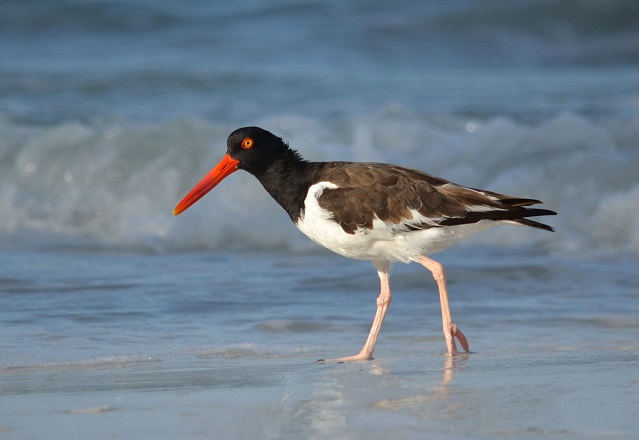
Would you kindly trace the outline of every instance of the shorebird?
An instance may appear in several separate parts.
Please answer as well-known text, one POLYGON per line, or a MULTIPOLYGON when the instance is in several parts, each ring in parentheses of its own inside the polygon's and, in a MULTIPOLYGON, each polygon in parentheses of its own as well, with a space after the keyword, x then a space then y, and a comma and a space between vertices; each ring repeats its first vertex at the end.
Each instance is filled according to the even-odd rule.
POLYGON ((556 215, 550 210, 528 207, 542 202, 533 199, 513 197, 489 191, 465 187, 420 171, 390 164, 349 162, 313 162, 305 160, 279 137, 259 127, 244 127, 231 132, 227 141, 227 151, 220 162, 193 188, 175 208, 174 215, 180 214, 231 174, 241 169, 255 176, 270 195, 287 213, 300 231, 319 244, 345 257, 370 261, 378 272, 381 287, 377 302, 377 310, 366 342, 358 354, 324 361, 342 362, 371 360, 381 327, 392 298, 388 274, 394 262, 418 262, 431 272, 439 289, 443 329, 448 355, 457 355, 456 339, 465 351, 469 351, 468 341, 453 319, 449 304, 445 272, 442 265, 428 256, 473 233, 498 224, 524 225, 547 231, 553 231, 553 227, 528 219, 535 216, 556 215))

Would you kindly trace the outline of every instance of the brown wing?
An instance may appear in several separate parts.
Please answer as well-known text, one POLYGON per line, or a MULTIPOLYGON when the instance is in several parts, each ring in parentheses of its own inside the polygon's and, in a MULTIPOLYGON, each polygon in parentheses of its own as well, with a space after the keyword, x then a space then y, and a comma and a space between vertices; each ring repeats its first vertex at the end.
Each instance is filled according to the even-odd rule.
POLYGON ((526 209, 522 207, 540 202, 530 199, 516 198, 495 193, 463 187, 419 171, 392 165, 369 163, 333 163, 327 164, 321 174, 321 180, 333 183, 339 188, 325 190, 318 200, 320 207, 331 212, 335 221, 339 224, 345 232, 352 234, 359 228, 373 229, 373 220, 377 218, 393 226, 398 232, 477 222, 481 220, 514 220, 527 225, 551 229, 550 227, 523 218, 529 216, 555 214, 551 211, 526 209), (413 218, 412 209, 420 214, 420 218, 413 218))

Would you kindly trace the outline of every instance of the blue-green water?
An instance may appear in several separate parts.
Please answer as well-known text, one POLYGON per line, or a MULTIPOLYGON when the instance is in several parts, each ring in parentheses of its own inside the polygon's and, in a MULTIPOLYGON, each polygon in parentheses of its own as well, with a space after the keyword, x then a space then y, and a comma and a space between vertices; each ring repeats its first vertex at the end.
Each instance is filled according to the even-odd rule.
POLYGON ((639 221, 639 69, 638 6, 626 1, 361 2, 357 1, 179 2, 165 1, 2 2, 0 13, 0 434, 7 438, 408 438, 634 438, 639 398, 639 221), (447 268, 454 319, 469 338, 473 354, 445 358, 437 293, 431 275, 419 266, 396 265, 391 280, 394 296, 372 363, 318 366, 315 359, 354 354, 364 342, 374 311, 379 282, 371 265, 325 253, 300 234, 252 177, 238 172, 179 218, 170 214, 178 201, 224 153, 227 134, 243 125, 259 125, 283 137, 309 160, 353 160, 390 162, 417 168, 468 186, 539 199, 560 215, 547 219, 555 234, 509 226, 489 231, 437 256, 447 268))
POLYGON ((194 438, 212 436, 219 438, 383 438, 392 434, 399 438, 416 438, 427 432, 431 438, 632 438, 636 424, 639 353, 637 338, 639 302, 636 262, 586 261, 519 253, 515 251, 472 247, 451 250, 442 260, 448 269, 453 314, 469 339, 472 352, 453 359, 445 356, 436 286, 429 273, 419 266, 397 266, 391 282, 395 295, 372 362, 359 364, 316 364, 316 359, 356 353, 362 345, 374 314, 377 278, 371 265, 328 254, 238 253, 193 253, 151 254, 80 252, 11 252, 2 254, 0 316, 3 327, 0 396, 5 403, 0 410, 0 428, 8 438, 38 438, 46 431, 50 438, 115 437, 194 438))

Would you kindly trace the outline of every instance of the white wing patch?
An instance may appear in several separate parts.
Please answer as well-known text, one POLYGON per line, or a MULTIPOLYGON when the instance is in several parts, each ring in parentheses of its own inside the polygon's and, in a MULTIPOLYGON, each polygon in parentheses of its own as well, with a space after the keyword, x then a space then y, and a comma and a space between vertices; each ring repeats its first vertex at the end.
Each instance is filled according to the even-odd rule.
POLYGON ((466 207, 467 212, 480 212, 501 211, 506 211, 506 209, 504 208, 499 208, 494 206, 480 205, 470 205, 466 207))

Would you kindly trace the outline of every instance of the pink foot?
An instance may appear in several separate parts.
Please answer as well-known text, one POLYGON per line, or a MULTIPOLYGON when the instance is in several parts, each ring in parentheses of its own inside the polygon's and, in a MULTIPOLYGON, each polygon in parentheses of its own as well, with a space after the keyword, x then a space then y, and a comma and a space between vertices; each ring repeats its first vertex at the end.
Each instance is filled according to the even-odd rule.
POLYGON ((455 341, 455 337, 456 338, 465 352, 469 352, 469 344, 465 336, 461 330, 457 328, 456 324, 452 321, 444 330, 444 334, 447 347, 448 351, 448 355, 453 356, 458 353, 455 341))
POLYGON ((356 355, 338 358, 332 359, 321 359, 316 362, 320 363, 339 363, 356 362, 360 362, 369 361, 373 359, 372 354, 369 354, 360 352, 360 353, 356 355))

